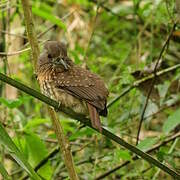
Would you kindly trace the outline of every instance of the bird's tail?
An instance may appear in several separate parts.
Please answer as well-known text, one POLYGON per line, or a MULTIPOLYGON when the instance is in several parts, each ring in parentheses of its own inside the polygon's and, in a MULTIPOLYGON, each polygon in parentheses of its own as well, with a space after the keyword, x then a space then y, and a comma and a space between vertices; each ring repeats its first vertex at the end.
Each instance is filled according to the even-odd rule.
POLYGON ((90 120, 91 118, 91 123, 94 128, 100 130, 98 131, 102 132, 102 128, 99 115, 96 108, 90 104, 88 102, 87 104, 89 112, 90 120))

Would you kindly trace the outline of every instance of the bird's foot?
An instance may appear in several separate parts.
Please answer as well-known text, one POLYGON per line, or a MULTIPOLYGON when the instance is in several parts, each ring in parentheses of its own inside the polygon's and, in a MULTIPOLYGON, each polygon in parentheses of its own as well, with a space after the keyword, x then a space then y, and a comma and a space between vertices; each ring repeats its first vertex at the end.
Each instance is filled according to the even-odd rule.
POLYGON ((56 112, 58 112, 61 106, 61 102, 58 102, 58 107, 56 108, 55 109, 56 112))
POLYGON ((79 130, 87 126, 83 124, 79 124, 81 125, 78 127, 79 130))

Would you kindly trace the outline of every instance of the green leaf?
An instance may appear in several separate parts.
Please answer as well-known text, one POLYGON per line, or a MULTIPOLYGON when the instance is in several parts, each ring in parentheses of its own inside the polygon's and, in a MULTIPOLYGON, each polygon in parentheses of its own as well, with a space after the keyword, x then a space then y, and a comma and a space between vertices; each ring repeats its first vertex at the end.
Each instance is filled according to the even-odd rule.
POLYGON ((13 141, 18 148, 23 154, 26 159, 28 159, 28 151, 26 143, 24 136, 21 136, 17 135, 17 136, 13 138, 13 141))
POLYGON ((141 141, 140 142, 137 146, 140 150, 145 151, 146 151, 152 147, 158 140, 158 138, 156 137, 148 137, 143 140, 141 141))
POLYGON ((127 150, 123 150, 117 149, 115 152, 115 158, 119 160, 118 161, 121 159, 126 160, 131 160, 131 156, 129 152, 127 150))
POLYGON ((19 150, 10 137, 6 131, 1 124, 0 122, 0 143, 3 144, 9 153, 22 168, 28 173, 31 178, 36 180, 40 180, 40 177, 36 174, 31 166, 25 158, 24 156, 19 150))
MULTIPOLYGON (((35 134, 29 131, 28 134, 26 131, 25 137, 28 149, 29 155, 29 160, 30 164, 34 167, 43 159, 48 155, 48 152, 45 145, 41 139, 35 134)), ((52 175, 52 169, 50 165, 50 164, 49 160, 43 167, 42 166, 38 172, 38 173, 47 180, 50 180, 52 175)))
POLYGON ((21 99, 17 99, 13 100, 6 99, 2 97, 0 97, 0 102, 6 106, 7 107, 11 109, 19 107, 23 102, 21 99))
POLYGON ((32 7, 32 13, 33 13, 38 16, 44 19, 48 20, 54 24, 55 24, 62 28, 66 31, 66 29, 67 29, 65 25, 61 20, 61 19, 55 16, 40 9, 35 7, 32 7))
POLYGON ((162 162, 165 158, 165 157, 168 153, 169 149, 168 147, 160 147, 160 148, 156 155, 158 159, 158 160, 162 162))
POLYGON ((54 7, 50 5, 46 2, 41 2, 39 7, 37 8, 42 8, 40 9, 49 13, 51 13, 53 8, 54 7))
POLYGON ((163 98, 165 97, 168 91, 169 85, 170 83, 166 81, 166 82, 157 86, 159 93, 160 97, 163 98))
POLYGON ((31 128, 36 127, 42 124, 46 123, 50 123, 50 120, 48 119, 39 118, 36 118, 29 120, 27 124, 24 126, 24 130, 30 129, 31 128))
POLYGON ((180 124, 180 109, 174 112, 174 113, 170 115, 163 125, 163 128, 162 129, 165 134, 167 134, 172 130, 179 124, 180 124))
POLYGON ((89 128, 84 128, 79 131, 72 134, 69 138, 70 141, 72 141, 78 138, 78 137, 89 136, 93 136, 91 135, 95 132, 91 129, 89 128))
POLYGON ((73 121, 65 118, 61 118, 61 123, 63 127, 65 134, 68 132, 72 132, 70 133, 74 134, 76 129, 75 127, 76 127, 73 121))
POLYGON ((8 174, 8 173, 2 163, 0 161, 0 172, 3 178, 3 179, 8 180, 12 179, 11 178, 8 174))

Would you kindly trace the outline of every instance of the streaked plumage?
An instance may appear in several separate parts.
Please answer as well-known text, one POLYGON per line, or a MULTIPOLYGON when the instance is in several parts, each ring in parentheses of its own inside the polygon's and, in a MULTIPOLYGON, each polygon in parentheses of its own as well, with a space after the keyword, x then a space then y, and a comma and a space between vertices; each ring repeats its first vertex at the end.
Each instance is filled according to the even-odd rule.
POLYGON ((91 73, 91 72, 76 65, 69 59, 67 55, 67 51, 65 45, 59 42, 55 41, 48 41, 45 45, 43 53, 40 55, 38 63, 38 78, 42 92, 46 95, 60 102, 63 106, 71 108, 74 111, 81 114, 90 115, 92 126, 101 131, 102 130, 100 122, 99 114, 105 116, 107 116, 106 102, 108 94, 108 91, 105 86, 103 81, 100 77, 95 74, 91 73))

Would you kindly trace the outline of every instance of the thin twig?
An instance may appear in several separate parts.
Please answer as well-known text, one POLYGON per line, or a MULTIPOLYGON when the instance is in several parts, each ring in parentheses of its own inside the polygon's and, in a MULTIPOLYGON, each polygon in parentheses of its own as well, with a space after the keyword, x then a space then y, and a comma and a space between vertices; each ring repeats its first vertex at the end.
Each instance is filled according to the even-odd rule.
POLYGON ((116 16, 120 18, 124 18, 124 16, 120 16, 119 14, 115 13, 108 7, 104 5, 104 2, 99 3, 98 0, 88 0, 96 4, 99 4, 100 8, 101 7, 105 10, 110 13, 114 16, 116 16))
POLYGON ((87 45, 87 46, 84 51, 84 55, 83 59, 85 62, 86 58, 87 52, 93 37, 95 29, 95 27, 98 15, 98 11, 100 6, 99 3, 97 5, 96 12, 95 16, 93 20, 93 23, 90 35, 87 45))
MULTIPOLYGON (((3 56, 11 56, 18 55, 24 52, 29 51, 32 49, 30 48, 22 49, 27 46, 28 44, 29 46, 29 42, 27 42, 23 47, 23 48, 21 48, 21 50, 14 52, 10 52, 8 53, 4 52, 0 52, 0 55, 3 56)), ((57 26, 53 24, 44 31, 37 36, 37 38, 40 38, 41 37, 53 28, 57 26)), ((27 37, 25 36, 12 33, 7 33, 6 31, 0 30, 2 33, 6 33, 7 34, 16 36, 21 37, 26 39, 27 37)), ((74 11, 77 11, 75 10, 74 10, 70 12, 61 18, 63 20, 70 16, 70 15, 74 13, 74 11)))
MULTIPOLYGON (((45 35, 45 34, 57 26, 58 25, 55 24, 51 25, 44 31, 38 34, 37 37, 38 39, 45 35)), ((74 10, 73 10, 65 15, 61 18, 59 19, 64 20, 65 20, 65 19, 73 14, 76 10, 75 8, 74 10)), ((29 45, 29 42, 28 42, 21 48, 23 48, 29 45)))
MULTIPOLYGON (((7 52, 9 53, 5 52, 0 52, 0 56, 13 56, 18 55, 27 51, 31 51, 31 48, 30 47, 28 48, 17 51, 13 52, 7 52)), ((43 40, 45 41, 41 41, 40 44, 44 44, 47 40, 43 40)))
MULTIPOLYGON (((133 89, 139 87, 139 86, 147 81, 152 80, 154 77, 154 73, 149 75, 148 76, 143 78, 136 81, 130 86, 125 89, 122 93, 115 98, 109 103, 108 102, 107 108, 109 108, 114 104, 122 97, 128 93, 133 89)), ((170 72, 175 71, 175 70, 180 68, 180 64, 178 64, 170 67, 157 72, 156 75, 156 77, 158 77, 170 72)))
POLYGON ((139 141, 139 137, 142 125, 142 121, 143 123, 145 113, 149 100, 151 94, 156 81, 157 73, 157 69, 160 61, 165 50, 168 45, 174 31, 176 26, 176 23, 174 23, 172 28, 170 34, 169 34, 167 39, 164 44, 157 60, 154 68, 154 72, 153 70, 154 77, 151 83, 150 87, 146 100, 141 116, 140 121, 138 128, 136 143, 136 145, 137 145, 139 141))
MULTIPOLYGON (((46 29, 46 30, 36 36, 39 38, 41 37, 53 28, 57 26, 58 25, 53 25, 55 24, 52 25, 46 29)), ((64 16, 61 18, 59 19, 64 20, 65 20, 65 19, 73 14, 76 10, 75 8, 73 11, 72 9, 72 11, 68 13, 64 16)))
POLYGON ((7 53, 5 52, 0 52, 0 55, 3 56, 11 56, 18 55, 24 52, 31 50, 31 48, 27 48, 19 51, 7 53))
POLYGON ((3 30, 0 29, 0 31, 1 33, 9 35, 18 37, 26 39, 28 38, 26 36, 14 33, 13 33, 3 30))

